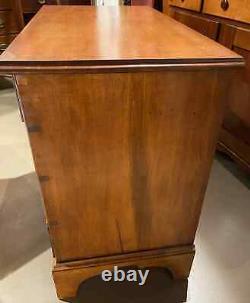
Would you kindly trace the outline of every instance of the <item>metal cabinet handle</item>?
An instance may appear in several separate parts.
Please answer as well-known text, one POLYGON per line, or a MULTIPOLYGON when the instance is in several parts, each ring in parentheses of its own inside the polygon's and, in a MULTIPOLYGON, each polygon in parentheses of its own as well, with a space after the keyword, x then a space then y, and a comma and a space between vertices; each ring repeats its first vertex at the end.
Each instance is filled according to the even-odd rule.
POLYGON ((227 0, 221 0, 221 7, 225 12, 229 7, 229 1, 227 0))
POLYGON ((38 0, 38 3, 42 5, 42 4, 46 4, 46 0, 38 0))
POLYGON ((4 29, 5 27, 5 23, 3 19, 1 17, 0 20, 0 29, 4 29))

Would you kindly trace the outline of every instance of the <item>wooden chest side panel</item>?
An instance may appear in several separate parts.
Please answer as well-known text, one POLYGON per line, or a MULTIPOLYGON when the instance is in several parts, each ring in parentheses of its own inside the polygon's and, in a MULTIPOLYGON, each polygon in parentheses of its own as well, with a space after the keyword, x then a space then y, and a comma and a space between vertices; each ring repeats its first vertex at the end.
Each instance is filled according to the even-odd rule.
POLYGON ((41 185, 56 256, 58 262, 170 246, 189 244, 193 242, 207 181, 219 125, 221 121, 223 104, 222 100, 223 87, 218 88, 218 79, 223 83, 224 74, 216 71, 168 71, 164 72, 66 75, 60 74, 24 75, 16 77, 27 124, 37 172, 41 177, 41 185))

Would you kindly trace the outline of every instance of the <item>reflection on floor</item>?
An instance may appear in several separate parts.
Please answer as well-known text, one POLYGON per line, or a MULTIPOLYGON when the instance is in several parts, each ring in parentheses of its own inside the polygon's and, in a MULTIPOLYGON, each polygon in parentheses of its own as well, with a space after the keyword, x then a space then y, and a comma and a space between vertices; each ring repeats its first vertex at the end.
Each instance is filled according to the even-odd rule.
MULTIPOLYGON (((32 162, 25 128, 20 119, 16 104, 15 95, 12 90, 0 91, 0 303, 58 303, 51 276, 52 257, 48 237, 44 223, 41 199, 37 180, 32 162)), ((249 178, 245 175, 229 160, 221 156, 217 155, 213 165, 199 228, 196 239, 196 247, 197 251, 189 282, 187 303, 249 303, 250 293, 250 239, 249 235, 250 225, 250 203, 249 178)), ((97 277, 82 284, 80 288, 78 297, 74 303, 89 302, 157 302, 177 303, 184 301, 186 290, 186 281, 173 282, 163 270, 153 270, 147 284, 140 288, 130 284, 116 284, 104 283, 97 277)))

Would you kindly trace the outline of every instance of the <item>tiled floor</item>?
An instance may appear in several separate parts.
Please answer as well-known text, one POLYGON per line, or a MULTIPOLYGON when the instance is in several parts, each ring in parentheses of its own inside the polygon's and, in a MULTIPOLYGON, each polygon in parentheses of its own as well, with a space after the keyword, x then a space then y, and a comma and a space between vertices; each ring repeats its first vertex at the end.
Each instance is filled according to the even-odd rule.
MULTIPOLYGON (((14 91, 10 90, 0 91, 0 303, 54 303, 58 302, 51 277, 51 252, 47 234, 43 220, 41 199, 24 126, 20 119, 16 104, 14 91)), ((213 165, 199 228, 196 239, 197 252, 189 281, 188 302, 193 303, 250 303, 250 202, 249 179, 240 173, 230 161, 217 157, 213 165)), ((97 298, 76 302, 112 302, 103 295, 97 298)), ((146 296, 138 302, 153 302, 146 296)), ((157 290, 158 294, 163 289, 158 286, 157 290)), ((137 302, 131 298, 126 302, 137 302)), ((118 295, 116 301, 121 302, 118 295)), ((90 289, 86 290, 91 296, 90 289)), ((97 293, 95 288, 93 292, 97 293)), ((173 302, 169 300, 165 302, 173 302)))

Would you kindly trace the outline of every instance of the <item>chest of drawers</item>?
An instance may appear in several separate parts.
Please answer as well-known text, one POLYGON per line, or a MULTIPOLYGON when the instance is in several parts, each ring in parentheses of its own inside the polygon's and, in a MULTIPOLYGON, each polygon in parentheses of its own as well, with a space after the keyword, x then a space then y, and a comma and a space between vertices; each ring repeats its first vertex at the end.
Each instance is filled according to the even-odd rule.
POLYGON ((56 262, 53 274, 59 298, 66 299, 74 297, 81 282, 115 266, 163 267, 170 270, 175 278, 188 278, 194 254, 193 244, 218 133, 222 119, 226 90, 233 76, 243 65, 242 57, 217 44, 168 17, 148 7, 108 7, 44 6, 26 28, 0 57, 0 72, 11 74, 16 84, 21 109, 25 118, 36 169, 40 182, 45 204, 48 225, 56 262), (158 33, 164 31, 163 39, 158 33))
POLYGON ((250 2, 238 0, 204 0, 203 5, 198 12, 192 5, 193 0, 185 0, 188 10, 183 8, 183 6, 177 3, 169 2, 170 6, 170 15, 175 19, 213 39, 243 56, 246 62, 245 68, 242 72, 228 89, 228 95, 227 108, 219 139, 218 149, 226 153, 243 167, 246 171, 250 172, 250 76, 250 2))

